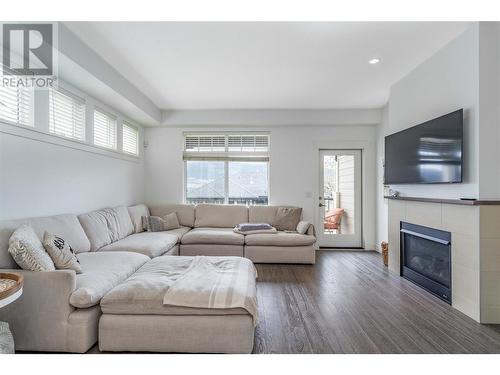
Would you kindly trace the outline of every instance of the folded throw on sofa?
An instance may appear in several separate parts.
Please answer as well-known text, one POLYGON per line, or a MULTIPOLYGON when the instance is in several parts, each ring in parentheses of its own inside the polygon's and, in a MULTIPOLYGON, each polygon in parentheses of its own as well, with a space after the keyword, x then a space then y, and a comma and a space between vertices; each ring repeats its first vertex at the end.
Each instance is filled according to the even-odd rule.
POLYGON ((201 308, 223 309, 234 308, 243 308, 253 317, 254 325, 258 323, 258 310, 256 294, 256 284, 257 272, 251 260, 240 257, 214 257, 196 256, 184 273, 173 282, 164 295, 163 304, 168 305, 201 308))
POLYGON ((233 230, 235 233, 244 234, 252 234, 273 233, 277 233, 277 230, 269 224, 267 223, 241 223, 236 226, 233 230))

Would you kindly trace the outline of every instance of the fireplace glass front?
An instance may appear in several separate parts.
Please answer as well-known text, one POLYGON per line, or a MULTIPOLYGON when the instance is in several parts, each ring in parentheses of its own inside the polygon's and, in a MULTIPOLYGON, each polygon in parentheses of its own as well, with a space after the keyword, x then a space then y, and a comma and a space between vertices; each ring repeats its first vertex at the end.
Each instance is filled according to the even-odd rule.
POLYGON ((409 223, 401 222, 401 275, 451 304, 451 233, 435 229, 409 223))

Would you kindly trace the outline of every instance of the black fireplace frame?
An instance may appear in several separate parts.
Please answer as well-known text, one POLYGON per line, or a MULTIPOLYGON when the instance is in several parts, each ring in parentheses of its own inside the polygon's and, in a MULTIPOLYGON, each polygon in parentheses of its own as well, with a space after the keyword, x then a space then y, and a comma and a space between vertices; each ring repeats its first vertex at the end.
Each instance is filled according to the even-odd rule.
POLYGON ((451 266, 452 262, 451 239, 451 233, 433 228, 423 226, 400 221, 400 275, 406 279, 421 287, 450 305, 452 304, 452 271, 451 266), (449 287, 448 287, 425 276, 405 266, 405 235, 411 235, 423 238, 431 241, 438 242, 449 247, 449 255, 450 259, 449 266, 449 287))

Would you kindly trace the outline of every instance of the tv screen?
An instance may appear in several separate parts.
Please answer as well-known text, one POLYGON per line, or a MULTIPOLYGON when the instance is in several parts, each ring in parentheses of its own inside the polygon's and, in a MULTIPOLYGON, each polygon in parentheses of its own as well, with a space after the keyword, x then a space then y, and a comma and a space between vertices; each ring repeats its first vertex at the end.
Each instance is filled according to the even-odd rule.
POLYGON ((385 137, 385 167, 384 180, 385 184, 421 184, 444 183, 462 183, 463 132, 463 109, 456 111, 402 131, 385 137))

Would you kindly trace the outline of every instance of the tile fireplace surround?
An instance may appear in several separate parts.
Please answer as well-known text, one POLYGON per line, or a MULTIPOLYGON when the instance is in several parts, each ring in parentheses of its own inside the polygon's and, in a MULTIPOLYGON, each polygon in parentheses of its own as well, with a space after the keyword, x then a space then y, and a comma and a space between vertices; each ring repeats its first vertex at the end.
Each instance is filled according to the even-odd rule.
POLYGON ((388 203, 389 271, 400 275, 400 225, 401 221, 451 232, 452 292, 452 306, 477 321, 483 323, 500 323, 500 202, 486 201, 465 202, 458 200, 440 200, 402 197, 394 198, 387 197, 388 203))

